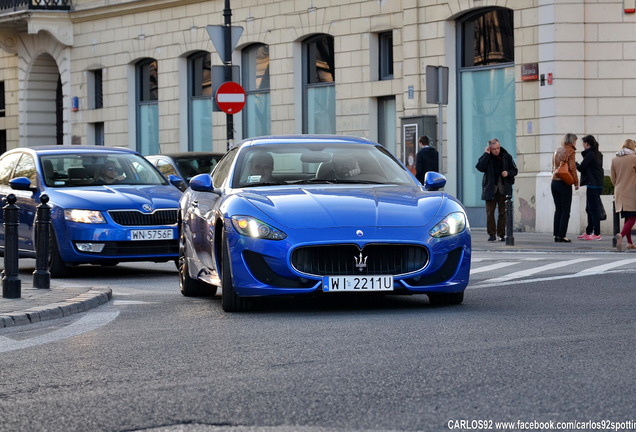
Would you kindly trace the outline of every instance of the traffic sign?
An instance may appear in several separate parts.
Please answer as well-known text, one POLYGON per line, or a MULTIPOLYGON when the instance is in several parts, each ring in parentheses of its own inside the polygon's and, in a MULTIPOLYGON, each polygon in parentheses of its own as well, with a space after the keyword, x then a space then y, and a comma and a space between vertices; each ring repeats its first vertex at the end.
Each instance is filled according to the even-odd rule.
POLYGON ((227 114, 234 114, 240 112, 243 108, 245 104, 246 98, 245 92, 241 85, 235 82, 229 81, 220 85, 216 93, 215 99, 218 106, 221 110, 227 114))
MULTIPOLYGON (((225 34, 226 26, 222 25, 207 25, 206 29, 212 42, 216 49, 222 61, 225 62, 231 61, 231 53, 226 53, 225 42, 225 34)), ((243 31, 243 27, 237 26, 231 26, 230 33, 230 48, 232 52, 237 45, 237 44, 243 31)))

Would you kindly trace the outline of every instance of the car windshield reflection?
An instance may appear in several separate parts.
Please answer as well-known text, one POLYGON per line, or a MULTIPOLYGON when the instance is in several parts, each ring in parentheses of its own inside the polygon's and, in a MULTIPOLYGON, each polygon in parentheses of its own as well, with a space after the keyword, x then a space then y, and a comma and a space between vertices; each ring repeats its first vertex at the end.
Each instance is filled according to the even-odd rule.
POLYGON ((114 154, 81 154, 45 155, 41 156, 42 169, 45 184, 50 187, 71 187, 101 185, 164 185, 169 182, 162 176, 142 157, 137 155, 113 153, 114 154))
POLYGON ((237 162, 232 184, 237 188, 275 185, 300 184, 412 184, 413 181, 403 166, 388 153, 378 146, 352 146, 322 143, 313 145, 298 146, 282 145, 260 145, 242 152, 237 162))

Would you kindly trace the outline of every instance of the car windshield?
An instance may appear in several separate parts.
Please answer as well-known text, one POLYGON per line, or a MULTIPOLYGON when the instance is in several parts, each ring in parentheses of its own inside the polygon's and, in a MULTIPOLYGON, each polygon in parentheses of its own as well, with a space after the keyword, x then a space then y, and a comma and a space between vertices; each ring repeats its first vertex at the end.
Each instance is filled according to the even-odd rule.
POLYGON ((242 149, 235 165, 235 174, 232 181, 232 187, 245 187, 309 183, 328 184, 352 183, 359 184, 406 184, 413 185, 414 181, 405 169, 390 153, 380 146, 339 143, 301 143, 297 144, 265 145, 251 146, 242 149))
POLYGON ((40 157, 45 184, 50 187, 69 187, 116 184, 121 185, 163 185, 168 184, 167 180, 157 172, 147 160, 137 154, 125 153, 80 153, 74 154, 44 155, 40 157))

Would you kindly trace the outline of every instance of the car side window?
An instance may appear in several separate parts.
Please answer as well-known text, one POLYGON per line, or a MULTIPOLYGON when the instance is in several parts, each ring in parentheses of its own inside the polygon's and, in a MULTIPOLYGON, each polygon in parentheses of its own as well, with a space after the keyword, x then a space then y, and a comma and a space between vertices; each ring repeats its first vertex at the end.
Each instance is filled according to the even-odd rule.
POLYGON ((156 166, 161 173, 167 178, 170 174, 171 175, 179 176, 179 175, 172 165, 168 162, 162 159, 158 159, 156 163, 156 166))
POLYGON ((8 185, 12 177, 13 170, 17 161, 21 155, 21 153, 12 153, 3 157, 0 161, 0 185, 8 185))
POLYGON ((235 159, 238 152, 238 148, 234 148, 229 151, 217 164, 212 172, 212 180, 215 187, 220 187, 224 181, 228 178, 230 171, 232 165, 235 159))
POLYGON ((29 154, 23 153, 17 165, 13 178, 20 177, 26 177, 30 179, 31 185, 36 185, 37 183, 36 177, 37 173, 33 157, 29 154))

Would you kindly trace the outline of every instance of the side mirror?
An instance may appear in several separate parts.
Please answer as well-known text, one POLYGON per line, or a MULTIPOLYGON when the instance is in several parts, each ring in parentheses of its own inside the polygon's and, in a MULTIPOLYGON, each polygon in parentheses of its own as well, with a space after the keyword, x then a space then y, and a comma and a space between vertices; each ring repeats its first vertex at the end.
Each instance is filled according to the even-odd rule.
POLYGON ((189 187, 193 190, 201 192, 216 192, 212 181, 212 177, 208 174, 200 174, 191 178, 190 181, 189 187))
POLYGON ((168 176, 168 178, 169 182, 183 192, 187 189, 188 185, 186 183, 182 178, 172 174, 168 176))
POLYGON ((425 174, 424 183, 424 188, 428 191, 436 191, 444 187, 446 183, 446 178, 441 174, 437 172, 433 171, 429 171, 425 174))
POLYGON ((15 190, 32 191, 36 191, 37 187, 32 186, 31 183, 30 179, 26 177, 18 177, 10 180, 9 183, 10 187, 15 190))

